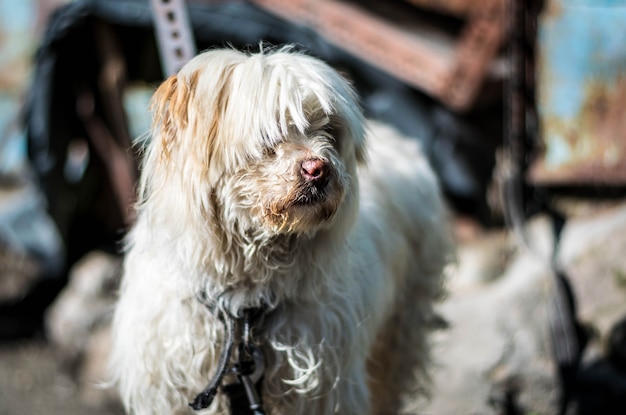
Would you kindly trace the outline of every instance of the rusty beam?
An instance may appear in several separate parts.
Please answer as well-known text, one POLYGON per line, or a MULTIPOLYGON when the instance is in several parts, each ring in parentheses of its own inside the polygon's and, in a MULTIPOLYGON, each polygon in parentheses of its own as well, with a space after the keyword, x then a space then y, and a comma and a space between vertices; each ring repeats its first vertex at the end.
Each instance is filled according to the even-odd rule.
POLYGON ((476 99, 491 64, 499 52, 505 32, 504 22, 505 12, 505 4, 499 0, 484 0, 480 9, 472 12, 457 42, 453 64, 448 70, 445 84, 440 92, 442 100, 454 108, 463 110, 469 108, 476 99))
MULTIPOLYGON (((481 3, 481 8, 470 9, 470 1, 465 1, 467 16, 466 24, 459 37, 448 42, 433 42, 415 33, 414 28, 403 26, 376 13, 355 2, 330 0, 252 0, 257 4, 278 15, 312 28, 336 45, 441 101, 452 109, 464 111, 472 107, 488 73, 491 64, 498 52, 503 38, 503 21, 505 0, 487 0, 481 3)), ((416 18, 414 26, 420 25, 416 18)), ((402 17, 409 20, 411 15, 402 17)), ((419 11, 415 8, 415 16, 419 11)))
POLYGON ((404 0, 419 7, 426 8, 457 16, 467 16, 476 10, 483 7, 483 3, 472 0, 404 0))

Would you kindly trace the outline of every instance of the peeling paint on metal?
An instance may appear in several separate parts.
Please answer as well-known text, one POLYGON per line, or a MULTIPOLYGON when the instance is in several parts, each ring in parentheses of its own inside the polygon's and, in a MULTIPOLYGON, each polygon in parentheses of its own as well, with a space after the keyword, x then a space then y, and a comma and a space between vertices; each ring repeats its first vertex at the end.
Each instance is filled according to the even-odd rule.
POLYGON ((21 107, 21 103, 29 80, 36 46, 35 25, 38 0, 0 0, 0 174, 7 174, 18 170, 24 165, 26 158, 26 144, 23 132, 19 127, 17 119, 21 107))
POLYGON ((19 94, 25 87, 28 77, 35 48, 35 33, 34 26, 36 19, 36 0, 23 1, 7 0, 0 0, 0 91, 4 93, 19 94))
POLYGON ((532 182, 548 184, 582 184, 589 183, 626 184, 626 77, 626 0, 575 1, 550 0, 539 22, 538 105, 541 127, 542 150, 530 169, 530 178, 532 182))

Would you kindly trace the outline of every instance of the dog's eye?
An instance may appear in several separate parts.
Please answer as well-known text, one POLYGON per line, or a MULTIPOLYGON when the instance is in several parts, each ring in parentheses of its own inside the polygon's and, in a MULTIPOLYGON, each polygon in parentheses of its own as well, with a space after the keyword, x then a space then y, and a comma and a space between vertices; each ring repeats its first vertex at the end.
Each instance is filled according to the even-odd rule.
POLYGON ((323 130, 319 132, 319 135, 325 139, 328 143, 334 147, 336 147, 338 143, 337 139, 335 135, 335 132, 329 129, 330 130, 323 130))
POLYGON ((335 133, 336 133, 335 129, 334 129, 332 124, 329 123, 324 126, 320 131, 321 134, 325 137, 333 141, 336 141, 335 133))
POLYGON ((264 151, 264 155, 270 157, 272 157, 276 155, 276 150, 272 147, 266 147, 264 151))

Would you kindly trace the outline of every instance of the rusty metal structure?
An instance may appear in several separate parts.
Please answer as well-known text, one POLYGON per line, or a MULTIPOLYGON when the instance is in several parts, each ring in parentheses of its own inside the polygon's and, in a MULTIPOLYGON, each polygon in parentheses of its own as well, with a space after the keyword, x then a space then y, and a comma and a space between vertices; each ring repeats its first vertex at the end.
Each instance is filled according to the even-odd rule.
POLYGON ((626 48, 623 41, 626 35, 626 9, 623 1, 600 0, 582 0, 575 2, 560 0, 547 0, 539 22, 537 77, 538 106, 540 123, 540 147, 530 168, 528 176, 532 183, 544 186, 622 186, 626 184, 626 90, 626 48))
POLYGON ((386 2, 378 1, 367 2, 330 0, 253 0, 253 2, 275 14, 312 28, 332 43, 439 100, 453 110, 464 111, 471 109, 490 73, 490 69, 501 47, 505 31, 504 22, 506 0, 486 0, 479 2, 468 0, 411 0, 386 2), (422 9, 453 17, 459 22, 458 27, 445 33, 441 27, 419 16, 422 9))
POLYGON ((195 42, 184 0, 151 0, 151 4, 155 23, 155 30, 161 58, 161 64, 164 69, 164 75, 167 76, 174 74, 189 60, 197 53, 195 42))

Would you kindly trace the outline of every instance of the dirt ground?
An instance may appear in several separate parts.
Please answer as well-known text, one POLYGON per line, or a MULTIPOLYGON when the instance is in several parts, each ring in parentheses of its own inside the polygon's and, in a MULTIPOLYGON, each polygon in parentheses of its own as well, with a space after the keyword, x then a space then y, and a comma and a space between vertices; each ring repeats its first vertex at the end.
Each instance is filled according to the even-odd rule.
POLYGON ((71 376, 71 368, 64 366, 60 357, 43 339, 29 339, 8 343, 0 343, 0 415, 33 415, 37 414, 58 415, 117 415, 122 413, 120 408, 103 405, 97 398, 88 394, 84 388, 79 388, 71 376))

